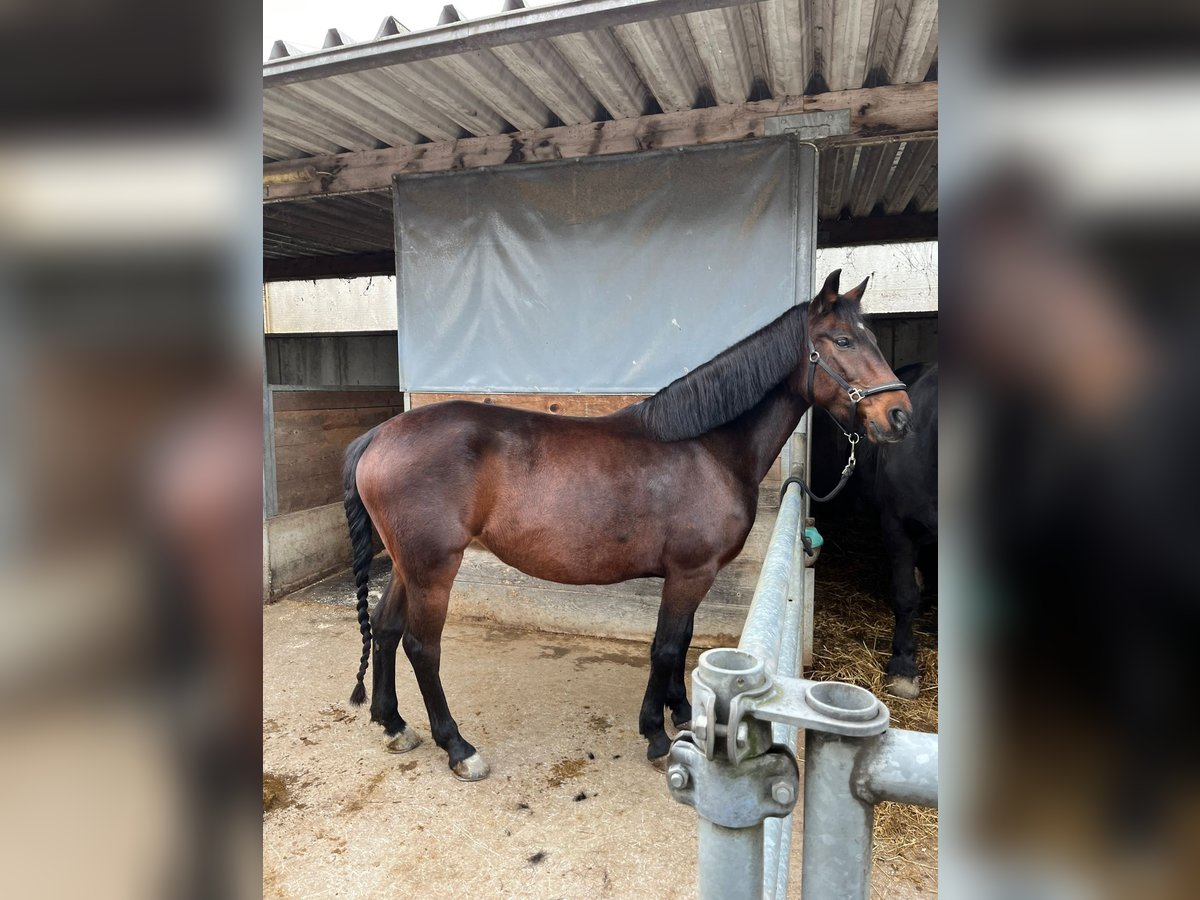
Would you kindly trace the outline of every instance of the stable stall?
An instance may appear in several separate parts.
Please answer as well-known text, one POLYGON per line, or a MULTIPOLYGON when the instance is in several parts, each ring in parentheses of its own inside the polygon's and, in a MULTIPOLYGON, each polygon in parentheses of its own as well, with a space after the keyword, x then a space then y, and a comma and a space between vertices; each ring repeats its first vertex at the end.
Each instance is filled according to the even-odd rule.
MULTIPOLYGON (((937 239, 937 8, 935 0, 811 4, 797 0, 578 0, 528 10, 512 0, 496 15, 465 22, 448 6, 437 28, 411 33, 390 17, 372 40, 354 44, 333 28, 321 50, 304 53, 280 41, 264 70, 264 279, 272 289, 355 303, 339 286, 364 275, 395 278, 395 324, 362 318, 355 332, 291 333, 277 327, 265 342, 264 594, 271 599, 348 565, 349 546, 332 461, 353 437, 394 412, 457 397, 569 415, 603 415, 638 400, 813 294, 815 250, 937 239)), ((531 579, 472 547, 455 584, 452 623, 471 647, 511 641, 510 656, 536 667, 565 655, 605 669, 598 683, 614 684, 635 661, 579 635, 646 639, 653 631, 660 581, 571 589, 531 579), (559 633, 532 655, 504 630, 508 626, 559 633)), ((643 796, 628 748, 639 740, 605 721, 594 736, 572 725, 568 748, 552 728, 528 740, 548 741, 582 772, 623 767, 607 785, 606 812, 559 810, 564 828, 597 823, 566 882, 540 882, 536 894, 610 891, 610 871, 647 865, 660 832, 650 820, 621 820, 621 840, 600 839, 638 802, 677 825, 693 821, 643 796)), ((699 645, 737 645, 771 542, 797 525, 794 487, 786 523, 779 516, 781 472, 803 471, 809 443, 802 434, 763 483, 755 530, 699 609, 696 634, 699 645)), ((936 294, 887 309, 876 330, 893 362, 936 354, 936 294)), ((308 640, 293 608, 268 614, 273 632, 289 642, 274 661, 279 671, 308 640)), ((494 866, 501 879, 475 885, 482 891, 508 891, 546 858, 541 851, 494 866)), ((491 780, 488 835, 518 831, 503 812, 511 787, 491 780)), ((542 780, 534 754, 511 770, 515 784, 561 786, 566 768, 542 780)), ((353 594, 344 574, 305 590, 308 599, 344 602, 353 594)), ((646 896, 691 896, 691 851, 682 855, 687 884, 655 885, 646 896)), ((787 597, 812 599, 811 583, 796 566, 787 597)), ((779 896, 799 895, 786 881, 786 845, 777 844, 779 896)), ((439 785, 408 798, 440 808, 447 801, 439 785)), ((337 739, 370 757, 367 737, 347 732, 337 739)), ((577 700, 594 697, 564 676, 560 692, 577 700)), ((271 709, 300 721, 288 698, 272 697, 271 709)), ((273 758, 309 758, 291 743, 273 758)), ((314 614, 315 628, 331 627, 336 615, 314 614)), ((336 834, 363 838, 350 818, 336 834)), ((319 877, 320 863, 306 858, 307 877, 319 877)), ((300 739, 327 727, 318 718, 300 739)), ((637 896, 626 878, 617 892, 637 896)))
MULTIPOLYGON (((264 69, 264 277, 267 283, 397 274, 392 178, 419 173, 446 172, 467 182, 479 167, 521 168, 534 163, 730 143, 789 133, 817 147, 815 214, 811 237, 818 247, 934 239, 937 219, 936 140, 936 5, 928 2, 814 9, 800 2, 725 3, 712 0, 592 1, 525 9, 511 2, 500 15, 465 22, 448 6, 438 28, 411 33, 390 17, 371 41, 354 44, 334 28, 321 51, 301 53, 281 41, 264 69)), ((338 513, 331 472, 325 470, 326 494, 304 498, 305 510, 279 506, 280 488, 322 462, 279 460, 275 414, 268 403, 264 498, 268 597, 326 574, 347 551, 341 535, 333 533, 338 513)), ((393 381, 377 373, 312 382, 312 371, 338 372, 337 359, 381 358, 378 335, 348 335, 268 338, 269 400, 281 389, 349 392, 361 388, 401 391, 402 352, 393 381), (282 374, 289 356, 308 360, 302 378, 282 374)), ((516 402, 563 414, 593 414, 614 409, 617 381, 600 391, 575 378, 556 391, 533 381, 490 392, 496 402, 516 402)), ((444 391, 429 391, 421 398, 345 397, 337 414, 307 410, 325 444, 312 452, 325 461, 351 438, 338 421, 363 425, 397 404, 426 402, 444 391)), ((712 320, 729 340, 742 336, 749 319, 722 318, 727 309, 710 295, 712 320)), ((761 543, 750 542, 748 561, 747 573, 761 558, 761 543)), ((733 599, 745 603, 752 581, 742 580, 733 599)), ((643 379, 642 392, 663 386, 643 379)), ((310 402, 290 395, 284 405, 310 402)), ((646 359, 677 363, 658 353, 646 359)), ((453 392, 472 387, 460 380, 453 392)))

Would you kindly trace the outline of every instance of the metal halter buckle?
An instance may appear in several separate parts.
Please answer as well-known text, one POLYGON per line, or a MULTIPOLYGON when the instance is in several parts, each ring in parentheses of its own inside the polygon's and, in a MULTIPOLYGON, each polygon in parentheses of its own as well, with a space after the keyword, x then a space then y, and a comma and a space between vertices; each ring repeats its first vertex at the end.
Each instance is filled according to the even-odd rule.
POLYGON ((851 388, 848 393, 850 399, 853 403, 857 403, 864 399, 865 395, 860 388, 851 388))

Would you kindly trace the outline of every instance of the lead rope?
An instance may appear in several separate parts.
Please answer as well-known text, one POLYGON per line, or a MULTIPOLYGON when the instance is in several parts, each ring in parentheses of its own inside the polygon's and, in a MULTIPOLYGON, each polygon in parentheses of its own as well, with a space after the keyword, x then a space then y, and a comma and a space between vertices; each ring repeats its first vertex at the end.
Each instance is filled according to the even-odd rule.
MULTIPOLYGON (((848 461, 842 471, 840 479, 834 488, 827 494, 823 496, 816 495, 811 488, 803 479, 796 475, 789 476, 782 484, 780 492, 780 500, 781 504, 788 487, 794 483, 815 502, 821 503, 829 501, 838 495, 844 488, 848 482, 856 466, 856 447, 860 439, 857 433, 849 434, 844 432, 850 444, 848 461)), ((806 540, 806 553, 812 555, 807 545, 806 540)))

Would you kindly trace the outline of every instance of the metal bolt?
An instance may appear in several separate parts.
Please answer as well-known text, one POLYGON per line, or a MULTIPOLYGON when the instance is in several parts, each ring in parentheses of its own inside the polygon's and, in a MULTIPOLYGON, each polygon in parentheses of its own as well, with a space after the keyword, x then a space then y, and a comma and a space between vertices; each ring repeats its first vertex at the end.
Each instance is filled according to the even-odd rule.
POLYGON ((739 723, 736 734, 736 743, 739 748, 743 748, 747 746, 749 738, 749 731, 748 724, 744 721, 739 723))
POLYGON ((789 782, 783 781, 776 781, 772 787, 772 797, 779 805, 791 805, 795 800, 795 789, 789 782))
POLYGON ((675 764, 668 767, 668 783, 671 789, 680 790, 687 786, 689 779, 689 774, 687 770, 683 765, 675 764))
POLYGON ((702 742, 706 740, 706 735, 708 723, 707 717, 700 713, 694 713, 692 721, 692 731, 697 740, 702 742))

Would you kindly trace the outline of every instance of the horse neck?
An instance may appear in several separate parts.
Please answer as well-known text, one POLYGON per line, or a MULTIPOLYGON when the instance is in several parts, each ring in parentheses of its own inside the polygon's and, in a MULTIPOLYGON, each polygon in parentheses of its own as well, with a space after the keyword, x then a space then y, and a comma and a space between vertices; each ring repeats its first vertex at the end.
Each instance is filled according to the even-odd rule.
POLYGON ((729 465, 734 472, 756 486, 761 482, 810 405, 808 401, 789 389, 787 379, 773 389, 756 405, 733 421, 710 433, 727 451, 729 465))

